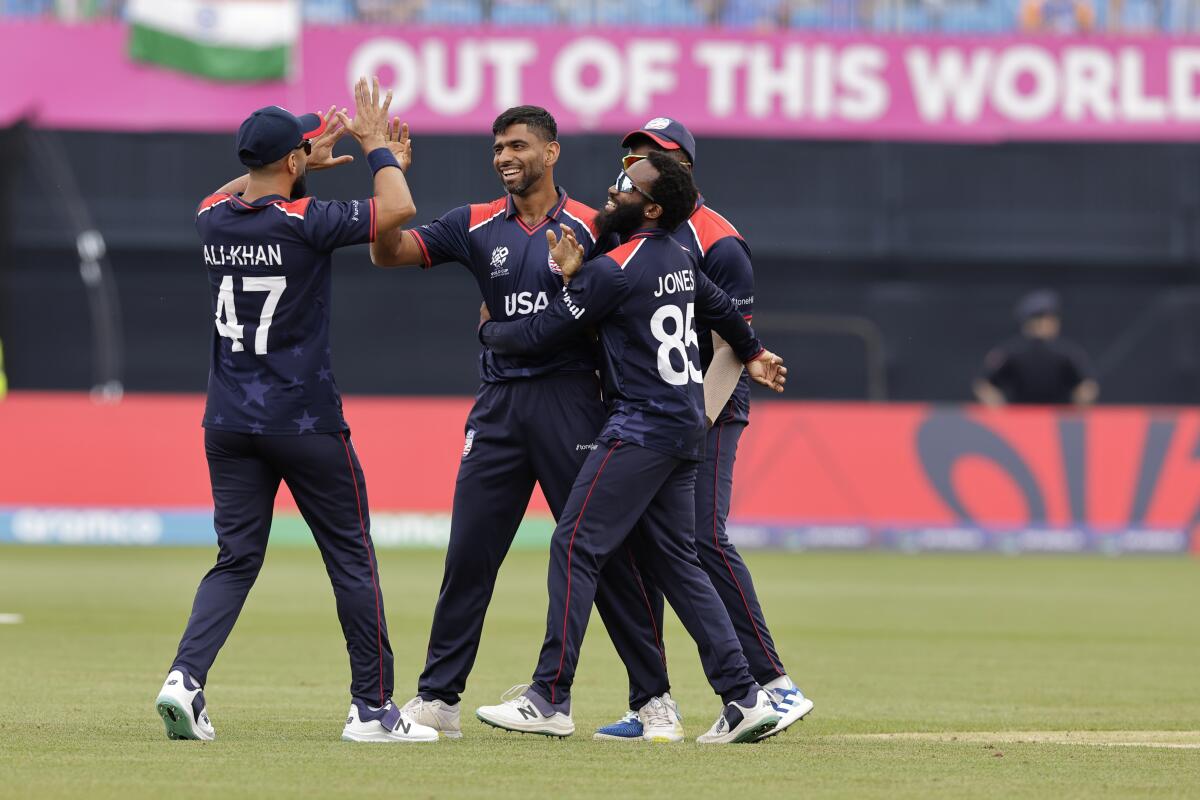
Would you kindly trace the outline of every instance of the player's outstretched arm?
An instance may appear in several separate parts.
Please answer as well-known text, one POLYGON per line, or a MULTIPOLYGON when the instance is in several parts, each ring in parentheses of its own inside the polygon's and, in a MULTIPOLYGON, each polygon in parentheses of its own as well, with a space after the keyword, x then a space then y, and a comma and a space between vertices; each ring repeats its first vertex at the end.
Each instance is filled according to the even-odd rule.
POLYGON ((713 354, 708 367, 704 372, 703 381, 706 419, 711 427, 729 400, 737 386, 744 369, 744 364, 739 360, 731 347, 716 332, 711 333, 713 345, 713 354))
POLYGON ((369 84, 364 76, 355 84, 355 116, 352 120, 342 111, 337 112, 338 119, 347 132, 359 143, 374 174, 374 196, 377 233, 397 228, 416 214, 416 209, 402 169, 402 163, 389 146, 389 132, 388 109, 393 94, 389 91, 381 98, 378 76, 369 84))
MULTIPOLYGON (((378 231, 376 238, 370 245, 371 262, 380 267, 421 266, 424 262, 424 255, 413 234, 398 228, 394 228, 386 231, 378 231)), ((408 125, 395 118, 387 130, 388 147, 399 162, 402 170, 406 173, 412 159, 412 149, 408 125)))

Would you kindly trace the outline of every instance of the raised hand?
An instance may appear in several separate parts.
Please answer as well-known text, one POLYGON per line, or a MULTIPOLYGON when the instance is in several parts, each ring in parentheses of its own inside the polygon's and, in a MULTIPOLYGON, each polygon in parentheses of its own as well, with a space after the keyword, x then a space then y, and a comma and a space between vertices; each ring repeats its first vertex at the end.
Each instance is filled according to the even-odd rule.
POLYGON ((398 117, 393 119, 387 130, 387 146, 396 158, 402 171, 406 172, 412 161, 412 147, 409 135, 409 128, 407 123, 402 123, 398 117))
MULTIPOLYGON (((331 154, 334 146, 342 137, 346 133, 346 129, 336 117, 336 107, 332 105, 323 116, 325 123, 324 131, 311 141, 312 150, 307 162, 308 169, 315 170, 321 170, 352 162, 354 156, 346 155, 335 157, 331 154)), ((347 109, 343 108, 343 115, 347 109)))
POLYGON ((562 235, 561 240, 557 237, 552 229, 547 229, 547 240, 550 251, 550 255, 562 271, 564 282, 568 281, 577 274, 583 263, 584 249, 577 241, 572 229, 564 224, 560 224, 562 235))
POLYGON ((786 381, 787 368, 783 366, 783 358, 769 351, 764 350, 758 357, 746 365, 747 372, 754 381, 776 392, 783 392, 786 381))
POLYGON ((355 98, 355 117, 351 120, 344 111, 337 112, 338 119, 347 132, 356 139, 365 153, 388 145, 388 111, 392 98, 392 93, 389 89, 381 100, 379 79, 375 75, 369 85, 365 76, 357 81, 354 88, 355 98))

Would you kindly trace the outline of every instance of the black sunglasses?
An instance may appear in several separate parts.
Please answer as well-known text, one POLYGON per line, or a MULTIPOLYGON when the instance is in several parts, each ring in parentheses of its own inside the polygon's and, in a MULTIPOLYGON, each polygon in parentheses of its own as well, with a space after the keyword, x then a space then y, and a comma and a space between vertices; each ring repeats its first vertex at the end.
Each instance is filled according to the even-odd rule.
POLYGON ((639 187, 636 184, 626 171, 623 168, 619 173, 614 185, 614 187, 618 193, 629 193, 636 192, 642 194, 649 202, 657 203, 650 193, 639 187))
POLYGON ((304 149, 306 156, 310 156, 312 151, 312 146, 311 141, 307 139, 303 139, 294 149, 304 149))

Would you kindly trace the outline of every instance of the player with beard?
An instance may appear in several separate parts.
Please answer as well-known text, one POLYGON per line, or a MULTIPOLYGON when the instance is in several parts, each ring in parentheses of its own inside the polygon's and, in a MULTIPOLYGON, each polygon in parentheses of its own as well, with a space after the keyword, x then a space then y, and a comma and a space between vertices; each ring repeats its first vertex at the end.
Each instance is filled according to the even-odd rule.
POLYGON ((600 572, 630 540, 697 645, 709 683, 725 704, 715 724, 697 743, 738 743, 755 741, 772 732, 781 718, 771 697, 751 676, 728 613, 696 556, 694 491, 697 464, 705 455, 704 395, 695 330, 696 315, 722 334, 757 381, 782 392, 786 373, 780 358, 764 350, 729 298, 697 270, 692 255, 670 237, 692 212, 697 195, 688 172, 674 160, 656 152, 620 174, 598 224, 620 236, 622 245, 582 265, 584 253, 569 226, 562 226, 562 241, 547 232, 552 254, 569 283, 545 311, 520 321, 485 321, 479 338, 496 353, 532 355, 552 351, 593 325, 601 341, 608 419, 574 485, 551 542, 550 598, 545 639, 531 684, 512 688, 500 705, 480 707, 476 715, 485 723, 504 729, 559 737, 572 735, 571 688, 600 572))
MULTIPOLYGON (((755 679, 774 696, 783 717, 771 735, 781 732, 810 713, 814 706, 789 677, 768 628, 749 569, 725 532, 731 502, 733 471, 738 443, 749 423, 749 379, 729 346, 700 322, 697 327, 709 427, 703 463, 699 465, 696 484, 696 546, 701 562, 726 606, 755 679)), ((698 194, 694 210, 685 222, 672 231, 673 238, 697 257, 700 271, 727 294, 748 321, 753 317, 754 279, 750 249, 733 225, 707 204, 704 197, 698 194)), ((684 125, 670 118, 656 117, 624 138, 621 145, 630 148, 621 165, 627 168, 653 153, 665 154, 691 172, 696 159, 696 140, 684 125)), ((644 730, 637 709, 631 709, 625 717, 596 731, 597 738, 640 741, 644 730)), ((661 594, 651 581, 645 586, 654 600, 661 594)))
MULTIPOLYGON (((479 360, 481 384, 465 425, 465 439, 454 494, 450 537, 441 588, 433 619, 425 667, 418 681, 418 695, 403 707, 411 717, 451 738, 461 737, 460 698, 476 656, 485 617, 500 566, 512 542, 537 482, 557 520, 585 458, 596 449, 595 438, 605 419, 594 345, 582 331, 564 339, 555 351, 528 355, 500 354, 485 346, 479 360)), ((378 266, 433 266, 455 261, 469 268, 496 320, 519 320, 547 307, 562 288, 561 270, 545 248, 544 231, 565 224, 589 254, 606 251, 606 239, 593 229, 594 210, 572 199, 554 183, 554 168, 560 153, 555 119, 541 107, 523 106, 507 109, 494 122, 493 164, 507 195, 491 202, 462 206, 419 228, 381 235, 371 246, 372 259, 378 266)), ((607 569, 595 602, 634 679, 630 697, 632 707, 647 709, 646 739, 680 741, 683 733, 669 691, 659 632, 631 552, 607 569)))

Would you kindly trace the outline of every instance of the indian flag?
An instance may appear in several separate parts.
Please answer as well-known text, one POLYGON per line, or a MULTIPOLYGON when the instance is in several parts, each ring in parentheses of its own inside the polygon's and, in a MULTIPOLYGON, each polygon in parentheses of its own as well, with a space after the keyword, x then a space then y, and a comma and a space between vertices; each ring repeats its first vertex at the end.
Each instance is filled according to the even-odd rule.
POLYGON ((130 26, 130 58, 212 78, 231 81, 256 81, 286 78, 301 26, 299 0, 128 0, 126 13, 130 26))

